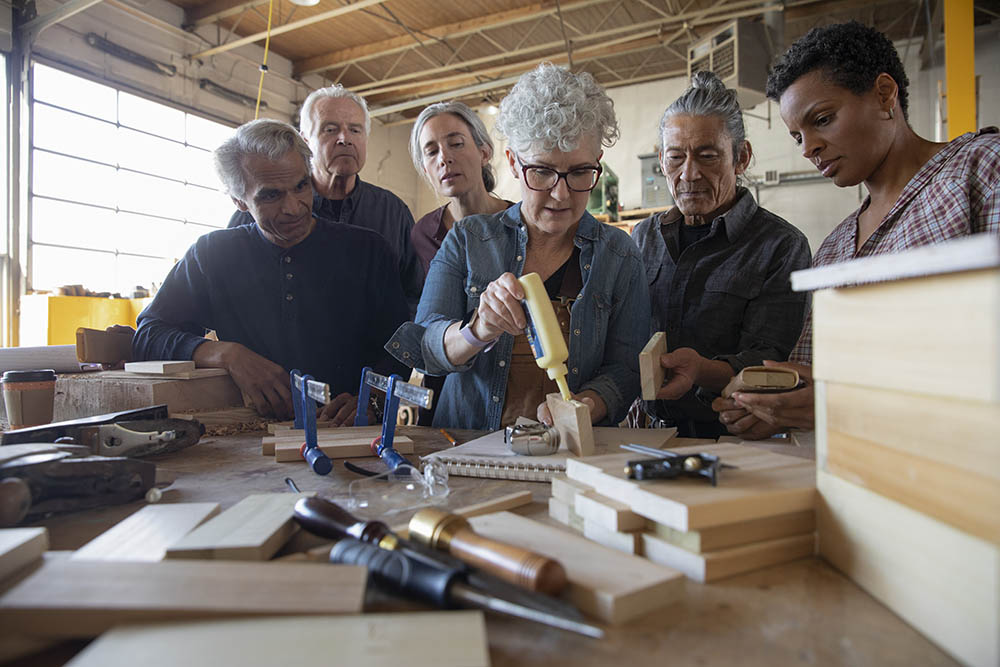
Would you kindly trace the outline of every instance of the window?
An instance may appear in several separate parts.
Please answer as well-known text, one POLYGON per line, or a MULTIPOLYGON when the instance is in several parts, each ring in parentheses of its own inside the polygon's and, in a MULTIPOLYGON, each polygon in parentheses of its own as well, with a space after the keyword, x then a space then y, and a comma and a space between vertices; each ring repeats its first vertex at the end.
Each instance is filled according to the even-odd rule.
POLYGON ((211 151, 232 133, 228 127, 41 64, 33 65, 31 211, 29 238, 30 289, 45 290, 68 284, 82 284, 90 290, 130 295, 136 285, 148 287, 161 283, 172 266, 200 235, 225 226, 234 209, 231 199, 222 193, 212 166, 211 151))

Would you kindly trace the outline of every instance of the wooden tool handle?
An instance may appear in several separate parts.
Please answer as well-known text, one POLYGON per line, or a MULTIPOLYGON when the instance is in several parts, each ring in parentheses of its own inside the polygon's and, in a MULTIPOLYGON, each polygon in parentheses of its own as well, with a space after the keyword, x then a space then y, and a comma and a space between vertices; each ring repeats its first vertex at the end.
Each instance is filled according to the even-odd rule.
POLYGON ((525 549, 477 535, 471 528, 461 528, 450 537, 449 550, 453 556, 527 589, 557 596, 565 587, 567 582, 565 570, 560 563, 550 558, 525 549))

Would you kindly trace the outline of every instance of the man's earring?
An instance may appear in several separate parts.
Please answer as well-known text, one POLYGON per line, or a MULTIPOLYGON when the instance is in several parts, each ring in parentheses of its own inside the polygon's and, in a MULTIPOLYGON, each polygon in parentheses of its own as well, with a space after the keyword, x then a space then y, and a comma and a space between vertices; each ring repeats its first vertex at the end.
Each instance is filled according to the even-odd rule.
POLYGON ((891 108, 888 110, 889 120, 893 120, 894 118, 894 112, 893 108, 891 108))

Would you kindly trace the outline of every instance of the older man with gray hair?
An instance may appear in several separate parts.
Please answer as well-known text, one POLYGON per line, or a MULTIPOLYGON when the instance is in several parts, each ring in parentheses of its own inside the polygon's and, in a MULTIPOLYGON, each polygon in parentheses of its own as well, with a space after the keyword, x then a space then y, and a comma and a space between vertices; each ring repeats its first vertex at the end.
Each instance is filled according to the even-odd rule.
POLYGON ((655 330, 665 331, 669 350, 659 361, 666 370, 667 382, 658 390, 657 401, 646 402, 646 412, 667 426, 677 426, 682 437, 717 437, 726 431, 709 405, 712 397, 724 388, 734 374, 765 359, 786 359, 798 337, 806 309, 806 294, 791 292, 789 273, 809 266, 810 254, 806 237, 789 223, 758 205, 748 190, 738 184, 753 155, 736 95, 711 72, 696 72, 689 89, 667 108, 660 123, 660 162, 676 207, 641 221, 632 232, 644 259, 655 330))
MULTIPOLYGON (((366 162, 368 137, 371 129, 371 120, 367 104, 362 97, 338 84, 314 90, 304 101, 300 114, 300 131, 313 153, 311 173, 314 191, 312 205, 313 213, 330 220, 371 229, 385 237, 396 256, 399 276, 410 308, 411 317, 415 312, 423 286, 424 272, 410 238, 415 221, 406 204, 392 192, 363 181, 359 175, 366 162)), ((229 227, 252 224, 253 220, 243 211, 237 211, 230 220, 229 227)))
POLYGON ((329 384, 335 397, 320 415, 342 425, 352 418, 360 372, 365 365, 387 372, 402 370, 382 349, 382 344, 408 316, 392 250, 386 240, 371 230, 334 223, 312 213, 311 151, 297 131, 287 123, 263 119, 244 124, 214 152, 217 173, 236 206, 256 224, 215 231, 200 237, 171 271, 151 304, 140 314, 132 351, 137 359, 191 359, 200 367, 225 368, 261 414, 287 417, 292 413, 288 372, 295 367, 329 384), (216 330, 218 342, 205 338, 206 330, 216 330))

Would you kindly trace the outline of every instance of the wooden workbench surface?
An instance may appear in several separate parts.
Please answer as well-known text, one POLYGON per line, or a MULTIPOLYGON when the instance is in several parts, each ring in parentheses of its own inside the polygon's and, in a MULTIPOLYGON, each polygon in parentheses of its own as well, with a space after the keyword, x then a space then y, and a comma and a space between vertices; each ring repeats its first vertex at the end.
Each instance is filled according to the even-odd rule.
MULTIPOLYGON (((608 628, 605 640, 597 641, 516 620, 487 615, 491 662, 495 667, 530 665, 685 665, 913 665, 951 665, 955 662, 888 610, 818 558, 810 558, 705 585, 687 581, 683 600, 624 627, 608 628)), ((315 476, 301 463, 278 463, 260 454, 261 433, 207 438, 189 450, 157 458, 158 469, 174 472, 178 479, 163 495, 161 502, 214 501, 227 508, 251 493, 288 491, 283 479, 291 476, 302 490, 336 494, 345 492, 347 483, 359 477, 344 470, 338 460, 330 477, 315 476)), ((456 508, 528 488, 536 502, 520 512, 549 523, 545 504, 550 494, 549 484, 452 477, 448 508, 456 508)), ((48 519, 52 549, 76 549, 143 505, 142 502, 48 519)), ((419 456, 449 445, 437 429, 400 427, 399 432, 414 439, 419 456)), ((475 436, 473 432, 454 432, 460 442, 475 436)), ((374 606, 382 611, 388 602, 375 597, 374 606)), ((377 469, 376 459, 355 461, 377 469)))

